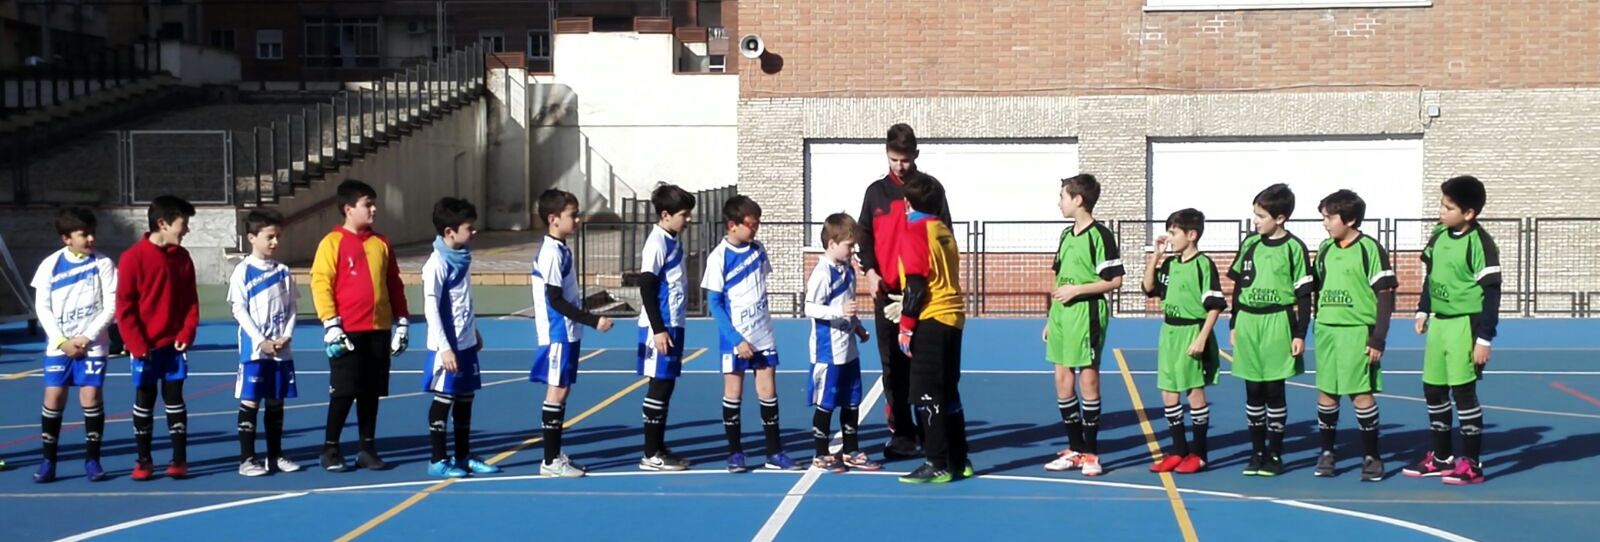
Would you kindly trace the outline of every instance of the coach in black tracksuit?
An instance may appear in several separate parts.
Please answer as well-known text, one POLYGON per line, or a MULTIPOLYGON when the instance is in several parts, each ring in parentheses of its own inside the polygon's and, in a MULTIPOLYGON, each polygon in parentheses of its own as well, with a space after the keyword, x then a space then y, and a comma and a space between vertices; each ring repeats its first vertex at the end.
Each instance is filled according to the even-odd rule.
MULTIPOLYGON (((858 222, 861 230, 858 240, 860 265, 866 274, 866 285, 874 294, 876 333, 885 384, 886 415, 892 436, 884 452, 886 459, 915 457, 919 455, 918 446, 919 435, 909 398, 909 359, 900 352, 895 339, 899 331, 898 318, 886 318, 884 309, 892 304, 897 307, 903 285, 899 284, 899 266, 895 254, 897 240, 905 228, 907 211, 901 180, 906 173, 916 170, 915 161, 918 155, 916 137, 912 128, 905 124, 896 124, 889 129, 886 144, 889 173, 871 184, 865 191, 862 209, 858 222)), ((952 223, 947 201, 938 216, 947 224, 952 223)))

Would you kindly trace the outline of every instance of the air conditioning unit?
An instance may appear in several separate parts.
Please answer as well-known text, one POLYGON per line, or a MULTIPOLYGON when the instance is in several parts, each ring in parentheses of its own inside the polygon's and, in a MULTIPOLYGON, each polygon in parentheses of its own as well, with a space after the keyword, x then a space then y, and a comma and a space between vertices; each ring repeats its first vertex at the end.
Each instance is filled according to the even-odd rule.
POLYGON ((407 32, 410 34, 415 35, 426 34, 431 30, 429 26, 426 22, 415 20, 407 21, 407 32))

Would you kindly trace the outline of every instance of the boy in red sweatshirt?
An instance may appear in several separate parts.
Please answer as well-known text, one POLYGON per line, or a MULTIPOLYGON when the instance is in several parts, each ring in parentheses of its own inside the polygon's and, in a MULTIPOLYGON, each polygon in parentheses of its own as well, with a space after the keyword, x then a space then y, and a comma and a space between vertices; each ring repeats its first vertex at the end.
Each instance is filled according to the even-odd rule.
POLYGON ((149 233, 122 254, 118 267, 115 311, 117 324, 131 359, 131 373, 137 390, 132 415, 138 455, 131 478, 136 481, 150 480, 154 473, 151 451, 154 407, 158 382, 165 405, 173 456, 166 473, 170 477, 178 480, 187 476, 186 453, 186 429, 187 413, 183 395, 183 384, 187 375, 186 352, 195 339, 199 317, 195 271, 190 255, 180 244, 189 231, 188 221, 196 212, 189 202, 174 196, 164 195, 153 199, 148 208, 149 233))
POLYGON ((346 180, 336 188, 345 220, 319 242, 311 271, 311 292, 318 317, 323 323, 325 344, 330 370, 330 398, 321 463, 326 471, 339 472, 347 469, 339 444, 343 428, 352 406, 356 406, 361 447, 356 466, 379 471, 388 467, 378 455, 374 442, 380 397, 388 395, 391 358, 404 352, 408 344, 408 311, 398 265, 387 238, 372 230, 377 211, 377 194, 371 186, 358 180, 346 180))

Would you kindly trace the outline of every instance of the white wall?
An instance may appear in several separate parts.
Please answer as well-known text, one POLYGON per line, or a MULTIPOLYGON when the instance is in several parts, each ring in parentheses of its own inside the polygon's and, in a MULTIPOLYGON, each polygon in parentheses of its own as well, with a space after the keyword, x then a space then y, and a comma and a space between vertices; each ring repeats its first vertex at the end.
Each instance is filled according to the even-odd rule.
POLYGON ((182 84, 191 85, 217 84, 238 82, 241 78, 241 69, 238 57, 234 52, 203 46, 172 41, 162 41, 160 51, 162 68, 178 78, 182 84))
MULTIPOLYGON (((190 253, 195 265, 198 282, 202 284, 219 284, 225 282, 234 265, 225 258, 227 251, 238 249, 237 226, 238 210, 231 206, 207 206, 197 208, 197 215, 190 220, 191 233, 184 239, 183 245, 190 253)), ((39 263, 48 255, 63 246, 54 228, 55 209, 30 208, 9 210, 0 214, 0 230, 4 231, 6 242, 24 279, 31 281, 39 263)), ((119 259, 122 252, 143 238, 148 229, 147 207, 142 206, 118 206, 93 209, 97 217, 96 249, 114 259, 119 259)))

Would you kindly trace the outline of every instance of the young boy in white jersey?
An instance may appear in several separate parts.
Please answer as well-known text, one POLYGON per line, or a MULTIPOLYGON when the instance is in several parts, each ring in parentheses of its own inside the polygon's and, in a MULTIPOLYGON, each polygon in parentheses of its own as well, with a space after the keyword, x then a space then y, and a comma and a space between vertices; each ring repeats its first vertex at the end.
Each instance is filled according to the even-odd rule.
POLYGON ((857 340, 866 341, 870 334, 855 315, 856 275, 849 262, 855 247, 857 222, 848 214, 837 213, 827 217, 821 232, 821 242, 824 250, 809 278, 805 296, 804 313, 811 320, 811 377, 808 382, 809 404, 815 408, 812 428, 815 450, 812 467, 842 474, 851 469, 874 471, 882 467, 859 450, 858 427, 862 385, 857 340), (839 454, 830 453, 831 432, 829 422, 835 409, 839 410, 843 444, 839 454))
POLYGON ((236 378, 235 397, 240 400, 238 427, 240 450, 239 475, 254 477, 269 474, 274 467, 281 472, 296 472, 302 467, 282 454, 284 399, 298 397, 291 344, 297 309, 298 293, 289 268, 274 258, 283 225, 283 215, 270 209, 255 209, 246 216, 247 237, 253 251, 234 269, 229 282, 228 299, 234 319, 238 322, 239 366, 236 378), (262 401, 266 404, 265 418, 267 449, 267 461, 259 461, 255 454, 256 422, 262 401))
POLYGON ((566 401, 572 385, 576 383, 583 324, 608 332, 614 324, 610 319, 584 311, 572 254, 564 241, 578 230, 581 221, 578 200, 573 194, 557 189, 548 189, 539 197, 538 206, 540 217, 547 224, 547 235, 539 250, 531 280, 538 348, 530 373, 530 381, 547 384, 542 410, 542 429, 545 456, 539 472, 546 476, 573 478, 585 476, 586 468, 570 460, 562 450, 562 438, 566 401))
POLYGON ((672 393, 682 369, 687 284, 684 251, 678 236, 687 227, 695 202, 693 195, 676 185, 664 184, 653 190, 651 200, 659 221, 650 231, 642 249, 641 275, 638 279, 644 309, 639 318, 639 337, 637 373, 650 379, 647 393, 642 405, 645 434, 645 445, 639 468, 648 471, 678 471, 688 469, 690 462, 667 449, 665 442, 666 422, 672 393))
POLYGON ((741 405, 745 371, 754 371, 767 456, 765 468, 776 470, 796 470, 800 468, 781 448, 778 404, 775 377, 779 362, 765 285, 772 270, 764 246, 754 239, 760 223, 761 207, 747 196, 735 195, 724 203, 722 217, 726 232, 725 239, 709 252, 701 287, 707 291, 709 308, 718 329, 724 387, 722 403, 723 423, 728 445, 727 470, 734 473, 747 472, 746 458, 742 448, 741 405))
POLYGON ((423 390, 435 394, 428 415, 431 455, 427 472, 434 477, 459 478, 477 474, 499 473, 501 469, 472 455, 470 448, 472 405, 476 391, 481 388, 478 354, 482 347, 482 339, 477 330, 473 308, 470 269, 471 257, 468 245, 475 234, 476 208, 464 199, 443 197, 434 205, 432 218, 437 234, 433 251, 422 270, 425 315, 428 325, 429 370, 425 372, 423 390), (446 456, 446 418, 452 413, 455 425, 455 457, 446 456))
POLYGON ((64 247, 46 258, 40 265, 31 284, 36 290, 35 308, 39 324, 48 336, 43 363, 45 388, 41 418, 41 436, 44 459, 34 477, 34 482, 47 483, 55 480, 58 444, 68 387, 78 386, 80 405, 84 412, 86 440, 85 475, 89 481, 104 481, 107 477, 99 461, 105 421, 102 390, 109 337, 108 329, 115 307, 116 266, 110 259, 94 250, 97 220, 90 210, 79 207, 67 207, 58 212, 55 223, 64 247))

